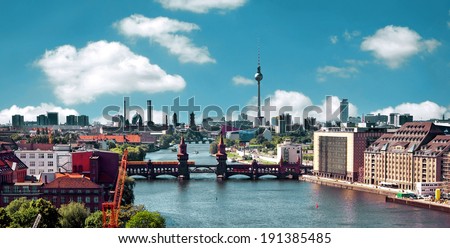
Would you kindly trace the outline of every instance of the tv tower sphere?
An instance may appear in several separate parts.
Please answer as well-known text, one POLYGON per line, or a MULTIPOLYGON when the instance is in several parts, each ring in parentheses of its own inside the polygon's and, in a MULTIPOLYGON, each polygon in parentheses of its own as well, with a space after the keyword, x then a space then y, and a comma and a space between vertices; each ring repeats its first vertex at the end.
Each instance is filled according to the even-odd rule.
POLYGON ((258 65, 257 72, 255 75, 255 80, 259 82, 262 81, 263 77, 262 73, 261 72, 261 67, 259 66, 258 65))

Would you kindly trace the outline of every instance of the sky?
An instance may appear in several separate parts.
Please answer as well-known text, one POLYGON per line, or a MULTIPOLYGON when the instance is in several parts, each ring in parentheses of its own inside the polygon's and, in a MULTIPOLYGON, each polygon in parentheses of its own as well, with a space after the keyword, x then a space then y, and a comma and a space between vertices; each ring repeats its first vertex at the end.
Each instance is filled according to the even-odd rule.
MULTIPOLYGON (((219 108, 224 113, 230 112, 235 117, 246 106, 256 104, 257 86, 254 76, 259 62, 263 76, 261 83, 261 101, 269 97, 275 109, 270 116, 274 116, 285 106, 292 106, 290 113, 300 117, 307 106, 318 106, 324 108, 326 95, 333 96, 333 105, 336 109, 340 99, 349 99, 351 117, 367 114, 411 113, 417 121, 450 116, 450 2, 446 0, 423 1, 419 0, 340 1, 324 0, 309 1, 299 0, 212 0, 97 0, 59 1, 41 0, 29 1, 1 0, 0 6, 0 85, 2 92, 0 107, 0 124, 10 123, 12 114, 25 115, 25 121, 35 121, 37 115, 50 111, 60 112, 60 122, 64 124, 66 114, 86 114, 93 121, 108 122, 108 117, 120 113, 110 106, 122 107, 124 97, 130 97, 130 105, 146 109, 146 100, 152 100, 154 107, 154 122, 161 123, 164 106, 170 110, 176 100, 183 106, 193 99, 197 121, 206 116, 215 116, 216 112, 206 111, 219 108)), ((187 111, 180 113, 179 120, 187 123, 188 115, 187 111)), ((320 121, 324 114, 313 113, 320 121)))

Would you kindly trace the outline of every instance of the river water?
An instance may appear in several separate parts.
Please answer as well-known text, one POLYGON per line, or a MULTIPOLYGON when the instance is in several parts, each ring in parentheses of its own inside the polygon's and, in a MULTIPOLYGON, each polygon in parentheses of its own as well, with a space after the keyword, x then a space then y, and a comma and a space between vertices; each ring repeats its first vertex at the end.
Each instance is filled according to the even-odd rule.
MULTIPOLYGON (((263 228, 270 227, 274 228, 293 227, 303 228, 316 227, 322 228, 331 227, 399 227, 405 228, 414 227, 450 227, 450 214, 391 203, 386 203, 383 196, 367 193, 331 187, 294 180, 277 180, 273 178, 264 178, 254 181, 248 179, 244 176, 233 178, 223 182, 216 181, 215 174, 208 174, 191 174, 191 180, 180 182, 172 177, 164 177, 154 180, 137 180, 134 191, 135 197, 135 204, 143 204, 148 210, 160 212, 166 219, 167 227, 182 227, 203 228, 218 227, 263 228)), ((199 164, 215 164, 216 160, 208 154, 209 144, 188 144, 189 160, 194 160, 199 164), (198 154, 193 153, 198 150, 198 154)), ((146 158, 154 161, 165 160, 176 160, 176 153, 169 149, 147 154, 146 158)))

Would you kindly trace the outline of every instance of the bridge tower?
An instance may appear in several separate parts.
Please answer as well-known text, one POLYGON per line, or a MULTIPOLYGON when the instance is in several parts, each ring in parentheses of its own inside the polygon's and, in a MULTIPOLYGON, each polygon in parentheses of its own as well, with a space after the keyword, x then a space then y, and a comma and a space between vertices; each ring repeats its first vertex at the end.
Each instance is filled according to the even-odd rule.
POLYGON ((181 139, 179 146, 179 150, 177 156, 178 162, 179 160, 178 171, 179 173, 178 178, 187 180, 190 179, 190 174, 188 164, 188 160, 189 156, 187 152, 187 146, 184 139, 184 136, 182 136, 181 139))
POLYGON ((218 162, 216 173, 218 179, 226 179, 227 165, 227 155, 225 149, 226 147, 223 140, 223 136, 221 133, 220 138, 220 140, 218 146, 218 151, 216 154, 216 158, 218 162))

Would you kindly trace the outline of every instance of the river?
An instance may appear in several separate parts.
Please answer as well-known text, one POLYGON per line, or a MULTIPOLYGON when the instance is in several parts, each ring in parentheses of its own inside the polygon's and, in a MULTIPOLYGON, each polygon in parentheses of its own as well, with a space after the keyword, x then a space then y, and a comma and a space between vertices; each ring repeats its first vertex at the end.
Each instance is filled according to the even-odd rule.
MULTIPOLYGON (((279 228, 288 227, 292 228, 329 227, 371 227, 375 228, 396 227, 406 228, 437 227, 450 227, 450 214, 446 213, 385 202, 384 196, 368 193, 326 186, 294 180, 277 180, 273 178, 264 178, 254 181, 242 176, 222 182, 217 182, 214 174, 191 174, 191 180, 180 182, 172 177, 164 177, 154 180, 137 180, 134 191, 135 197, 135 204, 143 204, 148 210, 160 212, 166 219, 167 227, 211 228, 215 227, 266 228, 279 228)), ((215 158, 208 155, 209 144, 188 144, 189 160, 194 160, 199 164, 216 163, 215 158), (198 154, 193 153, 198 150, 198 154)), ((169 149, 147 154, 146 158, 154 161, 163 160, 176 160, 176 153, 169 149)))

